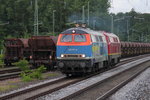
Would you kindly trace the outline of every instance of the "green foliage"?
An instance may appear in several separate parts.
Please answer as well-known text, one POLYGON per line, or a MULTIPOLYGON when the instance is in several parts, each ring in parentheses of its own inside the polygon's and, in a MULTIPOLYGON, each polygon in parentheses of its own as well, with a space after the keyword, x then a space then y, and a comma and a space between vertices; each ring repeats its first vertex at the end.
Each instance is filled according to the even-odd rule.
POLYGON ((21 75, 20 75, 23 81, 28 82, 34 79, 42 79, 42 74, 46 69, 43 65, 38 68, 34 70, 30 70, 28 63, 29 62, 25 60, 21 60, 18 62, 14 64, 19 67, 22 71, 21 75))
POLYGON ((46 69, 44 66, 44 65, 42 65, 36 70, 41 73, 47 70, 46 69))
POLYGON ((11 35, 7 35, 6 39, 13 38, 13 36, 11 35))
POLYGON ((0 65, 3 65, 4 63, 3 59, 4 55, 2 53, 0 56, 0 65))
POLYGON ((15 63, 16 66, 18 67, 22 70, 21 75, 20 75, 23 81, 27 82, 32 80, 32 78, 27 74, 31 73, 29 66, 29 64, 27 60, 23 59, 24 60, 20 60, 20 61, 15 63))
POLYGON ((2 39, 0 39, 0 49, 0 54, 3 54, 3 52, 1 52, 1 50, 4 50, 4 45, 3 44, 4 40, 2 39))
MULTIPOLYGON (((87 9, 88 1, 90 2, 90 12, 93 12, 90 14, 94 16, 98 16, 102 13, 108 13, 108 9, 110 5, 109 2, 109 0, 76 0, 38 0, 39 12, 39 33, 49 33, 53 31, 53 10, 55 10, 55 32, 59 33, 63 31, 65 29, 69 27, 65 25, 66 23, 78 20, 81 20, 82 12, 82 7, 84 4, 85 8, 85 12, 87 13, 87 9), (75 14, 79 17, 77 18, 72 18, 72 14, 73 16, 75 14), (73 19, 71 20, 68 19, 73 19)), ((10 23, 5 25, 0 26, 0 33, 3 35, 0 35, 4 38, 10 35, 14 37, 27 37, 33 35, 34 17, 35 4, 35 0, 0 0, 0 24, 8 22, 10 23)))
POLYGON ((21 69, 23 71, 28 71, 30 69, 29 66, 29 62, 27 60, 23 59, 24 60, 20 60, 20 61, 15 63, 15 65, 21 69))
POLYGON ((0 92, 2 92, 18 87, 14 85, 9 85, 5 84, 6 85, 1 85, 0 88, 0 92))
POLYGON ((52 77, 59 76, 59 74, 54 72, 55 73, 47 73, 42 76, 44 78, 52 77))
POLYGON ((28 73, 22 72, 20 76, 21 76, 23 81, 26 82, 28 82, 32 80, 32 79, 29 74, 28 76, 28 73))
POLYGON ((25 34, 23 38, 27 38, 31 37, 30 34, 26 33, 25 34))
MULTIPOLYGON (((54 15, 55 13, 55 34, 53 35, 57 35, 64 30, 73 26, 73 25, 69 23, 73 23, 76 21, 82 21, 82 8, 84 5, 85 11, 85 20, 87 20, 88 7, 88 3, 89 1, 90 19, 90 24, 88 27, 92 28, 91 29, 108 31, 109 33, 111 30, 111 17, 109 13, 108 14, 108 10, 110 6, 110 0, 38 0, 39 14, 38 13, 39 23, 39 35, 52 35, 53 29, 53 11, 55 10, 54 15)), ((1 32, 0 41, 1 41, 5 38, 16 37, 20 37, 27 38, 33 35, 34 20, 35 0, 0 0, 0 24, 6 23, 9 22, 9 24, 0 25, 0 34, 1 32)), ((135 12, 133 8, 130 13, 118 13, 117 15, 113 14, 114 18, 114 33, 118 35, 121 39, 123 41, 127 41, 127 19, 129 20, 129 31, 130 41, 150 42, 150 14, 142 14, 135 12), (115 19, 121 18, 124 17, 126 18, 124 20, 115 21, 115 19), (144 20, 136 19, 136 17, 140 18, 144 18, 144 20), (131 16, 131 18, 127 18, 125 17, 127 16, 131 16)), ((4 43, 0 42, 0 49, 4 48, 2 46, 3 44, 4 43)))
POLYGON ((0 60, 3 60, 4 56, 3 54, 0 54, 0 60))
POLYGON ((40 66, 38 69, 32 71, 32 73, 30 75, 31 78, 38 79, 42 79, 42 72, 43 72, 47 69, 43 66, 45 65, 40 66))
POLYGON ((129 36, 129 41, 134 42, 150 42, 150 33, 149 35, 150 31, 150 14, 143 14, 135 12, 133 8, 131 11, 131 12, 123 14, 124 13, 120 13, 116 15, 114 15, 114 20, 117 19, 125 17, 123 18, 125 19, 119 20, 114 22, 114 33, 118 35, 119 35, 119 36, 122 42, 123 41, 127 41, 128 37, 127 39, 128 35, 127 34, 127 27, 128 25, 129 36), (128 24, 127 23, 128 20, 128 24))

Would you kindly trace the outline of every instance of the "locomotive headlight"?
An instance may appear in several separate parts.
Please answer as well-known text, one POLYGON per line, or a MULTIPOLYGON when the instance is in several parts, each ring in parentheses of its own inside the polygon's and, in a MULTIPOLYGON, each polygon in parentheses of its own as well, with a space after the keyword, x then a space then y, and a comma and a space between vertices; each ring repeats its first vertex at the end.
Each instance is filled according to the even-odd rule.
POLYGON ((81 57, 85 57, 85 54, 82 54, 81 57))
POLYGON ((61 53, 61 57, 64 57, 63 53, 62 55, 61 53))
POLYGON ((72 33, 75 33, 75 30, 73 30, 72 33))

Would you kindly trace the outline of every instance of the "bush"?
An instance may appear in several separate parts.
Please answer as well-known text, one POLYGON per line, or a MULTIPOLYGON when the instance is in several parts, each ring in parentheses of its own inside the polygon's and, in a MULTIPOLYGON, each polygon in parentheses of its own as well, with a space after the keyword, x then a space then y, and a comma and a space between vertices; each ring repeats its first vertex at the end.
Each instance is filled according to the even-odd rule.
POLYGON ((0 60, 3 60, 4 56, 3 54, 0 54, 0 60))
POLYGON ((31 71, 29 67, 29 62, 27 60, 23 59, 23 60, 18 61, 20 62, 13 63, 22 70, 21 75, 20 75, 23 81, 27 82, 32 80, 32 78, 27 74, 31 73, 31 71))
POLYGON ((39 68, 31 72, 33 73, 30 74, 30 78, 31 77, 35 79, 42 79, 42 72, 43 72, 47 69, 43 66, 45 65, 41 65, 39 68))
POLYGON ((4 55, 2 53, 0 56, 0 65, 4 65, 4 60, 3 62, 4 55))
POLYGON ((32 80, 32 78, 27 74, 23 72, 22 71, 21 76, 23 81, 28 82, 32 80))
POLYGON ((14 64, 19 67, 22 71, 21 75, 20 75, 23 81, 27 82, 32 80, 35 79, 42 79, 42 72, 43 72, 47 69, 43 66, 45 65, 40 66, 39 68, 34 70, 30 70, 28 61, 26 60, 21 60, 18 62, 14 64))
POLYGON ((15 63, 15 65, 21 69, 22 71, 26 71, 25 72, 30 70, 29 66, 29 62, 27 60, 23 59, 24 60, 20 60, 20 61, 15 63))

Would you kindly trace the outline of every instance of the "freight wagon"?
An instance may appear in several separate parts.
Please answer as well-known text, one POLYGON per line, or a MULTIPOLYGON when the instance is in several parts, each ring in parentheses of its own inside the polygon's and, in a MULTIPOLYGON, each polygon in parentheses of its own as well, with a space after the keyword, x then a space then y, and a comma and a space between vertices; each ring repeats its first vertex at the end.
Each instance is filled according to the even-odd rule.
POLYGON ((31 49, 30 62, 33 66, 37 67, 41 65, 43 65, 47 66, 48 69, 52 69, 56 64, 56 56, 55 58, 56 52, 56 47, 57 37, 53 36, 32 36, 29 40, 29 46, 31 49))

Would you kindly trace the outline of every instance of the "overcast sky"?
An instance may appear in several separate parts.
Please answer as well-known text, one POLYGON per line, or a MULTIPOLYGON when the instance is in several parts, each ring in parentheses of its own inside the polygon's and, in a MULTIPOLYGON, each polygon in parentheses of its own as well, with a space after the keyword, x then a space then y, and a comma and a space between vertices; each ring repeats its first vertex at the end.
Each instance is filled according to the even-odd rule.
POLYGON ((131 11, 132 8, 134 8, 136 12, 145 13, 149 13, 150 15, 150 0, 109 0, 111 1, 111 5, 110 12, 116 13, 121 12, 127 12, 131 11))

